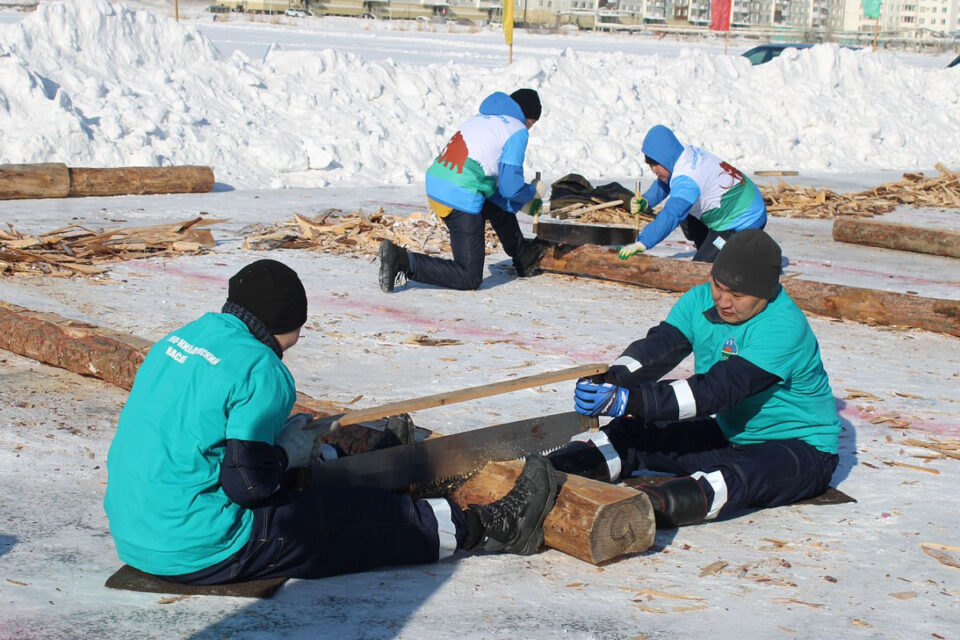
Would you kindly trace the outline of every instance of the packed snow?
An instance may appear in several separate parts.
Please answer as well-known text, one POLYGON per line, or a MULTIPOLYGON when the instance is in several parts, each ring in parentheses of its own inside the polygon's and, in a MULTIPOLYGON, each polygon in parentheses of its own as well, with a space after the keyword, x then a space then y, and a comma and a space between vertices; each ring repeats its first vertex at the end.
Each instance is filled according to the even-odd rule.
MULTIPOLYGON (((513 65, 480 66, 463 59, 476 48, 486 60, 491 34, 465 32, 404 41, 436 52, 431 61, 370 60, 338 49, 270 47, 256 60, 236 48, 223 55, 197 25, 99 0, 77 0, 65 3, 45 3, 21 21, 0 27, 0 162, 62 161, 71 166, 206 164, 212 166, 219 182, 238 188, 320 187, 340 183, 421 183, 427 163, 485 95, 528 85, 542 93, 545 112, 533 131, 527 165, 555 178, 571 171, 593 176, 634 175, 642 169, 641 141, 648 127, 660 122, 676 129, 686 143, 705 145, 743 170, 782 168, 815 171, 850 171, 930 168, 937 162, 960 163, 960 125, 960 87, 954 70, 917 67, 888 54, 825 45, 802 51, 791 50, 769 64, 753 67, 743 57, 687 47, 672 55, 627 53, 574 47, 576 39, 553 55, 524 56, 520 46, 513 65)), ((322 41, 322 31, 304 31, 300 35, 322 41)), ((379 38, 366 38, 363 46, 377 49, 379 38)))
MULTIPOLYGON (((575 170, 594 181, 637 178, 640 140, 647 126, 661 121, 746 170, 796 168, 801 183, 856 191, 938 161, 958 169, 958 73, 916 56, 818 47, 754 68, 715 41, 698 44, 656 41, 605 34, 541 35, 518 31, 514 65, 506 66, 499 33, 487 30, 423 31, 397 24, 326 18, 267 22, 212 22, 198 11, 177 24, 159 0, 130 7, 83 0, 43 4, 29 15, 0 10, 0 162, 65 162, 72 166, 211 164, 220 186, 213 194, 4 201, 2 221, 31 234, 75 223, 94 228, 169 223, 203 215, 230 220, 212 228, 219 245, 206 255, 121 262, 100 278, 0 277, 0 300, 152 339, 222 305, 228 277, 248 261, 269 256, 293 265, 305 282, 311 309, 303 340, 284 357, 301 389, 312 396, 358 408, 592 362, 610 361, 668 313, 676 294, 548 274, 518 281, 504 253, 488 256, 487 280, 477 293, 415 285, 388 296, 376 287, 377 263, 370 259, 291 250, 260 253, 242 250, 243 227, 336 209, 423 211, 422 172, 454 128, 491 91, 533 85, 545 97, 544 119, 533 128, 527 167, 553 178, 575 170), (421 346, 410 338, 426 334, 452 342, 442 347, 421 346)), ((960 440, 960 343, 956 337, 811 317, 844 424, 840 467, 831 482, 858 502, 831 506, 790 506, 659 534, 652 550, 598 568, 551 549, 530 557, 461 554, 448 562, 311 581, 290 581, 269 601, 108 591, 102 583, 120 566, 102 508, 106 455, 126 393, 119 389, 0 351, 0 639, 92 638, 407 639, 434 637, 614 640, 669 638, 954 638, 960 634, 960 570, 923 552, 922 543, 959 548, 958 461, 909 444, 907 440, 960 440)), ((833 243, 829 221, 773 219, 767 227, 789 257, 788 275, 956 300, 960 295, 960 261, 833 243)), ((417 423, 443 434, 572 409, 572 382, 414 413, 417 423)), ((958 230, 957 212, 902 207, 884 219, 958 230)), ((676 232, 655 253, 689 259, 692 247, 676 232)))

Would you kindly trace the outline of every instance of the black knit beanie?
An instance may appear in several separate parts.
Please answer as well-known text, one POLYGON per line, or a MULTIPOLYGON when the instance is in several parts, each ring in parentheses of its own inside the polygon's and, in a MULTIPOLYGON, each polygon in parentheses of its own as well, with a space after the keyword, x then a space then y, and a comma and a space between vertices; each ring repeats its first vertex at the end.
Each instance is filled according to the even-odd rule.
POLYGON ((273 335, 285 334, 299 328, 305 324, 307 316, 307 300, 304 288, 296 272, 289 267, 277 261, 269 259, 262 259, 245 266, 229 280, 228 301, 244 308, 259 318, 273 335))
POLYGON ((526 119, 540 120, 542 109, 538 93, 534 89, 522 88, 513 92, 510 96, 520 107, 526 119))
POLYGON ((779 278, 781 270, 781 250, 778 244, 762 229, 746 229, 732 235, 726 242, 713 263, 711 274, 715 281, 737 292, 769 300, 773 299, 779 291, 779 278))

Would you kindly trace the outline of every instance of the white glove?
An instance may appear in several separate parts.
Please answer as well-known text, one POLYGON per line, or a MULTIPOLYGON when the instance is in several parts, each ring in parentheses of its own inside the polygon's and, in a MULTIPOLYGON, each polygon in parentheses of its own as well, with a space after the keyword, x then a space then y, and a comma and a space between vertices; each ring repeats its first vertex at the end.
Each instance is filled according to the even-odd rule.
POLYGON ((546 183, 542 181, 538 178, 535 178, 531 183, 535 190, 535 198, 539 198, 542 200, 545 198, 547 187, 546 183))
POLYGON ((312 418, 311 414, 300 413, 292 416, 287 420, 283 429, 277 437, 276 445, 284 449, 288 458, 288 468, 306 467, 310 462, 314 444, 317 434, 322 433, 322 430, 312 430, 304 431, 303 428, 312 418))
POLYGON ((635 242, 630 244, 622 246, 619 250, 618 255, 621 260, 625 260, 639 253, 643 253, 646 249, 646 246, 640 242, 635 242))

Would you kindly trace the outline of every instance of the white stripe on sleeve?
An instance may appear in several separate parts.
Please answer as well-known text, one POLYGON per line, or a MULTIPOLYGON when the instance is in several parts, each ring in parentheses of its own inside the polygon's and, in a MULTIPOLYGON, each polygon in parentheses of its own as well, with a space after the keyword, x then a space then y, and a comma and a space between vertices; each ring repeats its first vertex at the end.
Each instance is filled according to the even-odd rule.
POLYGON ((681 420, 697 416, 696 402, 689 384, 687 380, 675 380, 669 384, 673 388, 678 406, 678 419, 681 420))
POLYGON ((621 356, 611 364, 611 367, 616 366, 624 366, 630 373, 634 373, 642 367, 641 363, 632 357, 626 356, 621 356))

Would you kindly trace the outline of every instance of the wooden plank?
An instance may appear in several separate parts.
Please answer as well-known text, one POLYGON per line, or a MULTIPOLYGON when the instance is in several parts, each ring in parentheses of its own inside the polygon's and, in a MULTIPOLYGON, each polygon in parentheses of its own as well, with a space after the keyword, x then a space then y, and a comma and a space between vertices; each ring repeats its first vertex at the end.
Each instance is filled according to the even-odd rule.
MULTIPOLYGON (((784 288, 801 309, 819 315, 869 324, 923 329, 934 332, 960 336, 960 301, 924 297, 857 287, 811 281, 798 278, 782 279, 784 288)), ((711 264, 643 255, 638 255, 626 260, 619 260, 616 250, 588 245, 576 247, 551 247, 539 265, 546 271, 595 278, 674 291, 683 292, 698 284, 709 281, 711 264)))
POLYGON ((70 188, 70 182, 67 165, 60 163, 44 163, 42 164, 0 164, 0 199, 58 198, 67 196, 70 188))
POLYGON ((862 219, 836 218, 833 227, 833 237, 835 241, 920 253, 960 258, 960 232, 917 227, 862 219))
MULTIPOLYGON (((573 475, 556 472, 560 489, 555 506, 544 522, 545 545, 592 564, 599 564, 630 554, 645 551, 652 546, 655 536, 655 521, 653 509, 646 494, 631 488, 601 482, 573 475)), ((454 493, 452 499, 464 509, 472 504, 487 504, 502 498, 515 483, 522 469, 522 462, 494 462, 488 464, 477 474, 454 493)))
POLYGON ((605 364, 590 364, 503 381, 406 400, 346 413, 337 422, 338 426, 350 425, 423 409, 432 408, 519 390, 605 373, 609 365, 605 364))
POLYGON ((160 167, 92 168, 69 168, 69 195, 74 197, 89 196, 140 195, 176 193, 204 193, 212 190, 214 183, 214 175, 210 166, 186 166, 160 167))

